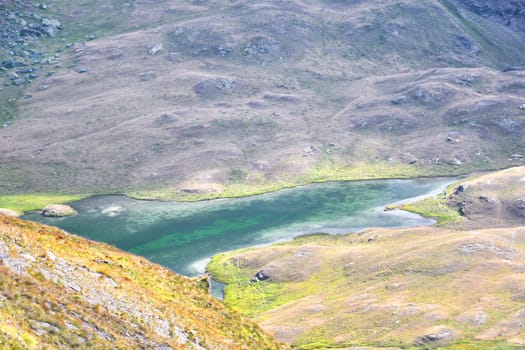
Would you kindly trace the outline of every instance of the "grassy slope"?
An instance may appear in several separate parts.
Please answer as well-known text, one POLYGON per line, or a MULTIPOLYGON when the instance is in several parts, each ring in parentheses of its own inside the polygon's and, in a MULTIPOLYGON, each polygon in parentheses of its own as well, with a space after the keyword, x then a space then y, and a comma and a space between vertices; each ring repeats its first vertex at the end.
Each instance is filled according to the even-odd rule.
MULTIPOLYGON (((383 162, 377 162, 351 167, 345 167, 328 163, 315 168, 306 175, 298 178, 281 179, 281 180, 246 183, 241 181, 232 181, 227 186, 217 185, 219 191, 204 193, 186 193, 170 188, 130 191, 122 190, 121 193, 132 198, 148 200, 155 199, 170 201, 195 201, 222 198, 234 198, 260 194, 317 182, 362 180, 423 177, 431 174, 428 170, 409 165, 396 165, 383 162)), ((35 193, 33 194, 17 194, 0 196, 0 208, 6 208, 14 210, 20 213, 27 211, 40 209, 49 204, 57 204, 71 202, 88 197, 88 194, 49 194, 35 193)), ((460 175, 452 170, 438 175, 460 175)))
MULTIPOLYGON (((300 348, 344 347, 357 345, 414 347, 417 337, 430 333, 438 326, 444 326, 460 335, 441 345, 456 349, 503 349, 516 347, 525 344, 525 333, 518 326, 522 308, 522 274, 519 266, 525 262, 525 227, 490 229, 491 221, 466 223, 458 219, 457 209, 446 206, 453 191, 453 186, 447 190, 448 197, 427 200, 411 207, 419 212, 432 213, 435 217, 447 219, 447 223, 437 227, 393 230, 377 229, 356 235, 339 236, 313 235, 268 247, 242 250, 221 254, 214 257, 208 268, 215 277, 226 282, 226 304, 253 318, 279 338, 300 348), (269 282, 250 283, 250 279, 260 270, 266 270, 273 279, 269 282)), ((520 198, 521 191, 508 191, 524 179, 524 167, 467 179, 461 182, 476 194, 481 192, 475 184, 490 184, 492 198, 512 199, 511 193, 520 198)))
POLYGON ((67 349, 75 347, 101 349, 115 346, 120 349, 141 348, 154 348, 163 344, 176 348, 192 348, 198 342, 207 348, 240 349, 277 349, 281 347, 255 325, 224 306, 209 295, 201 280, 182 277, 142 258, 128 254, 106 245, 85 240, 55 228, 11 218, 0 217, 0 250, 3 259, 0 265, 0 346, 4 349, 16 349, 21 348, 36 349, 47 347, 67 349))
POLYGON ((515 329, 512 325, 522 307, 519 286, 524 280, 517 266, 524 262, 523 238, 524 228, 512 229, 519 239, 514 240, 508 230, 485 230, 474 234, 433 228, 402 230, 372 230, 361 236, 329 237, 318 237, 309 241, 300 240, 252 251, 228 253, 216 256, 209 266, 209 271, 218 279, 228 283, 225 304, 251 317, 280 339, 289 342, 302 349, 367 345, 380 347, 413 346, 417 337, 427 334, 436 326, 445 326, 462 335, 451 341, 450 348, 457 344, 471 344, 472 348, 487 349, 496 344, 501 348, 510 348, 523 343, 525 335, 521 329, 515 329), (275 276, 280 282, 249 283, 256 271, 276 266, 275 276), (511 264, 498 254, 497 249, 514 254, 511 264), (465 253, 466 247, 474 247, 473 252, 465 253), (487 320, 477 324, 476 316, 487 320))

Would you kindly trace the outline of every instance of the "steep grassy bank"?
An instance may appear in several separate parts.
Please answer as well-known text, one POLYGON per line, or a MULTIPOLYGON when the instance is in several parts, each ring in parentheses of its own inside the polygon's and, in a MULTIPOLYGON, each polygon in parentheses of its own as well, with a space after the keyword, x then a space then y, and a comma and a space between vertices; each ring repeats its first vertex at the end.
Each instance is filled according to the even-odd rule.
POLYGON ((276 343, 253 323, 226 308, 208 294, 207 280, 199 278, 191 279, 180 276, 143 258, 119 251, 107 245, 86 240, 52 227, 0 216, 0 319, 0 346, 4 349, 40 349, 47 347, 58 349, 87 348, 98 349, 114 347, 120 349, 142 348, 157 349, 274 349, 287 348, 276 343))

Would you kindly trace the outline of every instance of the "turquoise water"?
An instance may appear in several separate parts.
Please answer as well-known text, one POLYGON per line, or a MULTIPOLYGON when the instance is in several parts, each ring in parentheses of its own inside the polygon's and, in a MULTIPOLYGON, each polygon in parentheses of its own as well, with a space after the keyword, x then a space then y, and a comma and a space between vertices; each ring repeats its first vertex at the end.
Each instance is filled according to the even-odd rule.
POLYGON ((185 275, 194 275, 203 271, 208 257, 216 253, 242 247, 266 244, 281 240, 286 240, 301 234, 321 232, 332 233, 345 233, 360 230, 367 227, 394 227, 427 225, 433 222, 413 214, 400 211, 383 212, 383 207, 388 204, 442 190, 451 179, 417 179, 413 180, 387 180, 315 184, 262 195, 237 199, 225 199, 192 203, 149 201, 138 201, 122 196, 97 196, 73 203, 73 207, 80 213, 76 216, 63 218, 45 218, 37 214, 25 215, 26 219, 50 224, 93 240, 105 242, 140 255, 185 275))

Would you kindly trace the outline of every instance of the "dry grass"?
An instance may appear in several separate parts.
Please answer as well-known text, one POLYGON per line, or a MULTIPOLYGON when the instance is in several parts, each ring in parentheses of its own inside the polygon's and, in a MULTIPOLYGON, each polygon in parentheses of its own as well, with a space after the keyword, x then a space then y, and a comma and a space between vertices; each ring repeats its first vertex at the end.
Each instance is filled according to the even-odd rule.
POLYGON ((197 341, 208 348, 241 349, 277 349, 281 347, 255 325, 236 313, 227 309, 218 301, 211 297, 199 278, 191 279, 177 275, 162 267, 104 244, 88 241, 55 228, 5 217, 0 217, 0 247, 4 255, 1 270, 0 294, 3 300, 0 306, 2 325, 0 329, 0 343, 3 348, 40 348, 46 344, 54 348, 82 347, 99 349, 114 346, 121 349, 142 347, 151 348, 164 344, 176 348, 193 348, 197 341), (18 274, 13 266, 22 266, 27 273, 18 274), (167 331, 162 330, 165 325, 169 325, 167 331))
POLYGON ((495 229, 472 232, 460 232, 439 228, 423 228, 399 230, 373 229, 361 235, 354 234, 340 237, 319 237, 309 242, 296 241, 265 248, 222 254, 214 258, 208 269, 214 276, 229 283, 225 303, 250 316, 279 339, 301 348, 343 347, 365 345, 382 347, 395 346, 414 346, 417 337, 424 335, 433 327, 443 325, 460 333, 459 338, 450 340, 449 345, 458 341, 469 342, 482 348, 493 341, 507 347, 521 345, 525 342, 525 334, 521 328, 513 328, 512 323, 522 309, 520 285, 525 281, 519 268, 525 261, 525 228, 518 227, 510 229, 495 229), (249 283, 256 271, 268 269, 274 282, 249 283))

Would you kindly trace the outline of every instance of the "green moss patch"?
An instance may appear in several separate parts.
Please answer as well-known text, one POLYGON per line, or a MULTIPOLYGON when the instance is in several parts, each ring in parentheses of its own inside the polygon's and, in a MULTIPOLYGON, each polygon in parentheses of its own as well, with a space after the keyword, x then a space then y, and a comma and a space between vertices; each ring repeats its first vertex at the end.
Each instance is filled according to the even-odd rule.
POLYGON ((36 210, 40 209, 49 204, 61 204, 80 200, 89 196, 87 195, 77 195, 55 194, 22 194, 20 195, 10 195, 0 196, 0 208, 6 208, 14 210, 21 214, 27 211, 36 210))
POLYGON ((446 204, 446 199, 439 197, 434 197, 425 199, 412 203, 404 205, 401 208, 404 210, 422 215, 423 216, 433 218, 437 220, 439 225, 454 223, 460 221, 462 218, 458 211, 453 209, 446 204))

